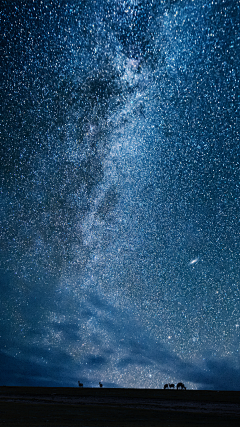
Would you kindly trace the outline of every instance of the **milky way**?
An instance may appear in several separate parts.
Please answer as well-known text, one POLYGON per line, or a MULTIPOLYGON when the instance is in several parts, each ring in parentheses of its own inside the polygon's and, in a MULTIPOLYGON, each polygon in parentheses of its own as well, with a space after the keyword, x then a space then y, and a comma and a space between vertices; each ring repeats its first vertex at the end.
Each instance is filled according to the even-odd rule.
POLYGON ((189 389, 240 389, 239 345, 240 317, 239 261, 240 245, 240 149, 239 142, 240 112, 239 103, 240 3, 228 0, 207 1, 203 0, 101 0, 11 1, 5 0, 1 9, 3 60, 3 86, 1 100, 3 115, 1 154, 1 330, 1 385, 42 385, 77 386, 78 379, 87 386, 97 386, 99 381, 110 387, 143 387, 162 388, 165 383, 183 381, 189 389))

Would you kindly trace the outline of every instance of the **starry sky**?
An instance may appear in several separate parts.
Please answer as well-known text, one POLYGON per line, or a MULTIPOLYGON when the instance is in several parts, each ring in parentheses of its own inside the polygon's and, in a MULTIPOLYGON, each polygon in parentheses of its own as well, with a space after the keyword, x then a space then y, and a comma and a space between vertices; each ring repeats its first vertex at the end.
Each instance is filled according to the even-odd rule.
POLYGON ((229 0, 13 0, 1 0, 2 89, 1 94, 2 114, 0 232, 1 251, 0 266, 0 385, 76 386, 79 379, 85 386, 96 387, 100 381, 107 387, 162 388, 164 384, 182 382, 190 389, 240 390, 240 266, 239 262, 240 246, 240 89, 240 2, 229 0))

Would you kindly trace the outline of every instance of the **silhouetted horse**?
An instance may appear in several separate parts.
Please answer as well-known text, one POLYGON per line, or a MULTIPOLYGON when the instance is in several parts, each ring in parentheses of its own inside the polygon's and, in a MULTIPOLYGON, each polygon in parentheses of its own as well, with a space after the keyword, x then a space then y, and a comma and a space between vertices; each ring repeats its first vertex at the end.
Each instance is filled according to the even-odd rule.
POLYGON ((180 381, 177 385, 177 390, 180 389, 181 389, 184 390, 182 389, 186 390, 186 389, 185 385, 181 382, 180 381))
POLYGON ((169 384, 169 388, 173 388, 174 390, 175 386, 174 384, 173 384, 169 384))
POLYGON ((82 384, 79 380, 78 383, 79 387, 83 387, 83 382, 82 384))
POLYGON ((102 385, 103 386, 101 382, 99 382, 100 389, 101 387, 102 389, 102 385))
POLYGON ((164 390, 168 388, 168 384, 165 384, 164 386, 164 390))

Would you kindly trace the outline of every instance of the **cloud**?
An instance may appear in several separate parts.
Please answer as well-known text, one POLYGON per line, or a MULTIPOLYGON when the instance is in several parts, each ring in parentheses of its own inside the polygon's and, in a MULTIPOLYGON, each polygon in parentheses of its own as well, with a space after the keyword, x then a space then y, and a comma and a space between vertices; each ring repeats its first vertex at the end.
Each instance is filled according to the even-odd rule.
MULTIPOLYGON (((201 370, 197 367, 190 373, 186 375, 189 379, 190 376, 192 381, 199 384, 199 389, 224 390, 240 390, 240 369, 233 366, 233 361, 227 358, 217 359, 210 358, 205 361, 205 365, 201 370)), ((237 366, 240 366, 239 362, 237 366)))
POLYGON ((20 357, 16 357, 0 352, 0 359, 1 369, 0 380, 0 384, 3 385, 36 386, 59 386, 63 385, 62 377, 59 370, 56 369, 56 365, 54 371, 52 365, 46 366, 42 365, 38 362, 31 360, 31 357, 27 359, 20 357))
POLYGON ((98 386, 99 380, 103 381, 105 386, 120 387, 127 383, 131 386, 141 387, 145 382, 144 372, 150 371, 155 373, 147 386, 151 387, 162 386, 161 381, 183 381, 186 385, 193 384, 199 389, 226 390, 239 390, 240 378, 240 371, 237 366, 233 366, 231 359, 206 357, 205 362, 200 364, 184 359, 164 343, 149 336, 149 332, 144 325, 134 314, 132 310, 121 307, 115 307, 102 296, 89 292, 87 297, 81 303, 77 310, 73 301, 72 308, 72 315, 58 323, 65 306, 61 305, 61 313, 57 316, 50 317, 44 328, 40 324, 26 333, 26 342, 14 341, 14 337, 10 338, 5 337, 2 348, 11 348, 11 352, 0 351, 1 370, 0 375, 0 384, 4 385, 71 386, 77 386, 77 379, 86 385, 98 386), (131 382, 132 372, 143 372, 135 382, 131 382), (117 379, 111 374, 114 370, 117 374, 117 379), (57 340, 60 335, 61 339, 57 340))
POLYGON ((90 368, 97 369, 102 366, 106 364, 107 363, 107 359, 105 358, 104 357, 91 355, 86 359, 88 364, 90 368))

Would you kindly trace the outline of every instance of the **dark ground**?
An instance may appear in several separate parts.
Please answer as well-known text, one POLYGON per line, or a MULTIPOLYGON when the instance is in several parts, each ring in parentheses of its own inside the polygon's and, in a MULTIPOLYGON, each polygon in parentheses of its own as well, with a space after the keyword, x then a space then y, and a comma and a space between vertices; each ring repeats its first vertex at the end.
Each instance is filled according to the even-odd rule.
POLYGON ((85 427, 127 427, 160 426, 164 427, 207 426, 240 426, 240 392, 214 391, 195 391, 142 389, 118 389, 76 388, 10 387, 0 387, 0 426, 15 427, 41 426, 56 427, 70 427, 74 426, 85 427))

